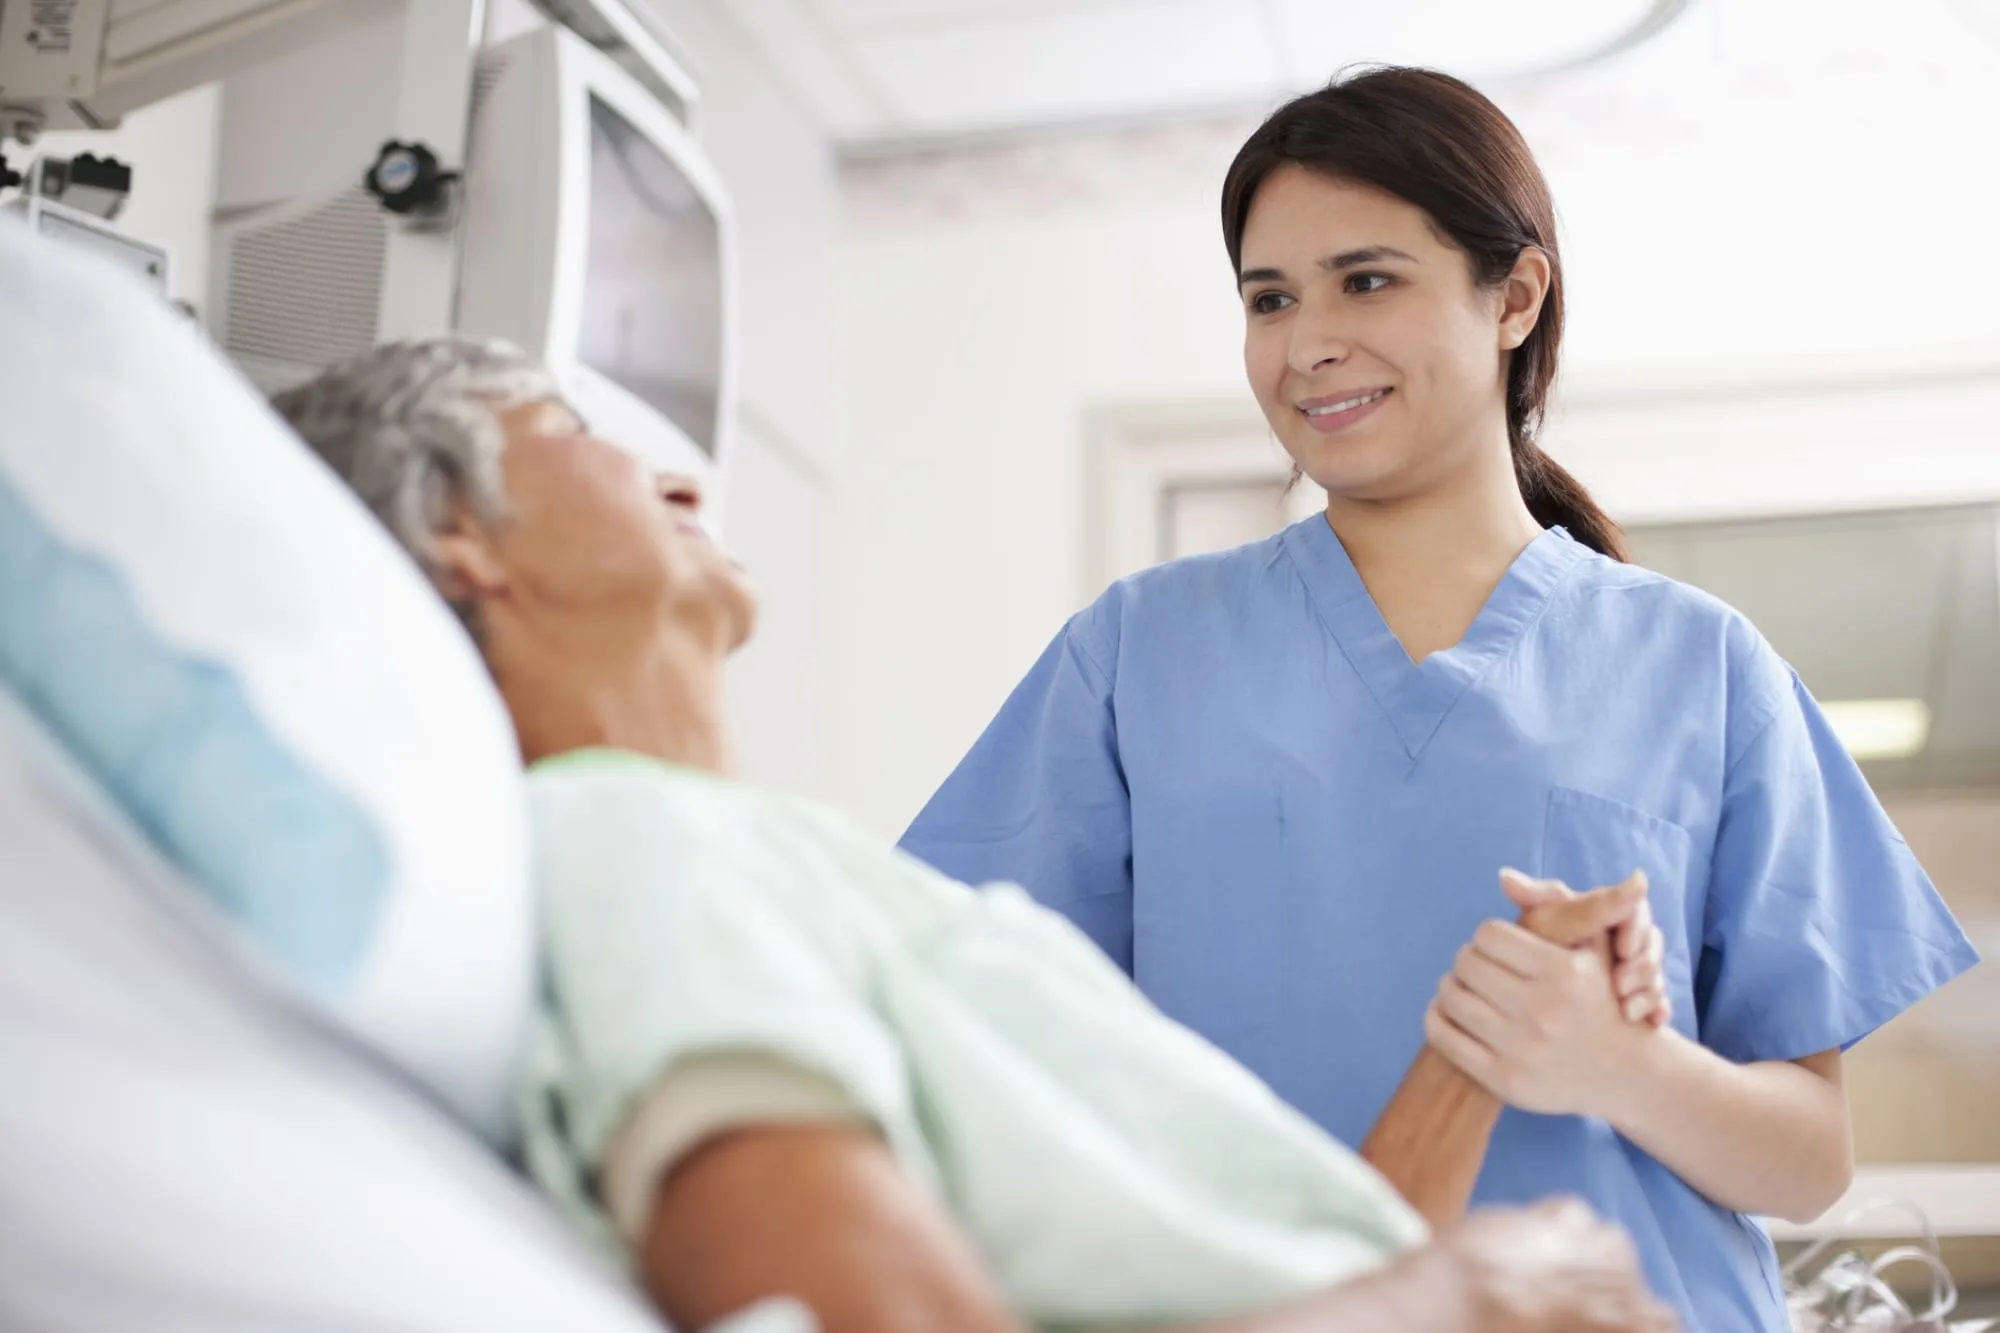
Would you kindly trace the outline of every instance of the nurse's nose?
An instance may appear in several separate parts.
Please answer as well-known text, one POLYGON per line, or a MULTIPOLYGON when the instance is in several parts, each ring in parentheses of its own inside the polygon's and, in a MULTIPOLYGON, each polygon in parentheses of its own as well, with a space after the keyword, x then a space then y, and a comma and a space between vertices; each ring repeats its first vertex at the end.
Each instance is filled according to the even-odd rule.
POLYGON ((1337 315, 1324 309, 1314 310, 1308 302, 1291 322, 1288 360, 1292 369, 1301 375, 1336 366, 1347 360, 1352 350, 1347 331, 1337 315))

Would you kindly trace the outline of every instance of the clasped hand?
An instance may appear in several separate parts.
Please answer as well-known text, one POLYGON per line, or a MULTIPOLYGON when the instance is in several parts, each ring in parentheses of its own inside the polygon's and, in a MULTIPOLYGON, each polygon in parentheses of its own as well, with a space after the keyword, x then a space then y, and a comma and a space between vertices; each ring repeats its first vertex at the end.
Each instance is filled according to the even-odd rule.
POLYGON ((1647 904, 1645 875, 1637 873, 1623 883, 1578 895, 1559 883, 1502 871, 1501 888, 1522 913, 1517 923, 1489 919, 1459 953, 1425 1016, 1426 1037, 1439 1053, 1508 1104, 1533 1112, 1608 1116, 1608 1106, 1630 1074, 1633 1062, 1672 1015, 1661 968, 1664 941, 1647 904))

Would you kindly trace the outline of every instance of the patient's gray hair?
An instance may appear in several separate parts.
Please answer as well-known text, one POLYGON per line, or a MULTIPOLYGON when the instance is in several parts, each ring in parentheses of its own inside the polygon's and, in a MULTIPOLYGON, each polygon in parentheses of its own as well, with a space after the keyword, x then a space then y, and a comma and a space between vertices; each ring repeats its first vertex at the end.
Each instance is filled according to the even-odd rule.
POLYGON ((499 521, 507 510, 499 462, 506 447, 498 413, 532 402, 561 399, 554 377, 538 362, 504 342, 442 337, 389 344, 331 367, 305 383, 274 396, 271 406, 343 479, 427 572, 433 572, 433 541, 460 502, 483 522, 499 521))

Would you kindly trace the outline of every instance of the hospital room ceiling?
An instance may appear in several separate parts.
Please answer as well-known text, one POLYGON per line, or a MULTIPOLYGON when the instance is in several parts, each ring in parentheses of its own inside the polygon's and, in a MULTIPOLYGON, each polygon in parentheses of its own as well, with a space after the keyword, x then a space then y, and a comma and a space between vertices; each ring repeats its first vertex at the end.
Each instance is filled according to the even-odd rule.
POLYGON ((1859 722, 1864 741, 1857 750, 1872 784, 1881 792, 2000 791, 2000 506, 1981 505, 1862 514, 1732 521, 1634 529, 1634 557, 1643 565, 1700 587, 1747 614, 1830 710, 1859 722), (1914 714, 1918 726, 1909 730, 1899 717, 1914 714))
POLYGON ((1392 4, 1360 0, 726 0, 726 10, 760 44, 836 141, 846 146, 897 146, 1095 122, 1266 108, 1287 94, 1317 86, 1343 65, 1366 59, 1437 66, 1476 80, 1504 80, 1592 63, 1639 45, 1669 26, 1697 0, 1405 0, 1392 4))

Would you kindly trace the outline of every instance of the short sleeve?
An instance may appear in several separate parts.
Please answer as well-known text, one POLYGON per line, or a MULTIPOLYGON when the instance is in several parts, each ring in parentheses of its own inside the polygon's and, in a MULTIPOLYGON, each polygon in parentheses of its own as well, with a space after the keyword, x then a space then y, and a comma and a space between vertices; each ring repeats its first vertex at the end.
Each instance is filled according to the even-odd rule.
POLYGON ((583 1193, 601 1195, 596 1182, 619 1131, 666 1074, 725 1055, 752 1054, 819 1078, 848 1119, 877 1128, 906 1163, 926 1160, 900 1042, 867 1002, 868 953, 832 902, 819 914, 790 909, 803 896, 772 892, 761 878, 788 865, 757 840, 780 832, 736 817, 734 810, 660 787, 652 775, 620 763, 537 774, 533 783, 538 884, 543 895, 544 1039, 533 1067, 526 1124, 552 1142, 530 1145, 530 1162, 572 1166, 583 1193))
POLYGON ((1132 892, 1130 804, 1117 746, 1110 674, 1100 660, 1102 648, 1093 644, 1093 607, 1064 629, 1014 691, 987 729, 904 835, 902 848, 955 879, 974 884, 1003 881, 1019 884, 1037 900, 1068 917, 1129 974, 1132 968, 1132 892))
POLYGON ((622 1240, 635 1249, 643 1242, 659 1184, 682 1161, 717 1136, 752 1127, 791 1126, 868 1126, 871 1120, 839 1083, 790 1061, 756 1052, 727 1052, 684 1059, 640 1094, 605 1150, 598 1176, 598 1196, 622 1240))
POLYGON ((1852 1045, 1978 961, 1977 955, 1803 684, 1786 672, 1789 688, 1730 761, 1712 863, 1694 995, 1703 1043, 1735 1061, 1788 1060, 1852 1045))

